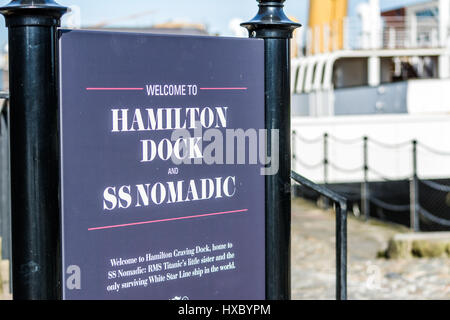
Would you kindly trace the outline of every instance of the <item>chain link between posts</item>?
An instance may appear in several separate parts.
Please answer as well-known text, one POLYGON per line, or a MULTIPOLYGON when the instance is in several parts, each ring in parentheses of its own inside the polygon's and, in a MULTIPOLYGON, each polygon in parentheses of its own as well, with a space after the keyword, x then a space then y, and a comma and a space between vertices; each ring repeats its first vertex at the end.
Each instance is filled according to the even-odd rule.
MULTIPOLYGON (((334 163, 329 159, 325 159, 315 164, 307 164, 297 157, 294 149, 293 156, 296 163, 307 169, 315 169, 324 168, 328 166, 336 171, 346 174, 354 174, 359 172, 364 173, 365 170, 384 182, 389 182, 402 181, 414 179, 423 184, 436 191, 450 193, 450 186, 445 185, 429 180, 422 180, 417 177, 417 172, 410 177, 399 178, 389 177, 365 164, 362 166, 354 168, 346 168, 334 163)), ((339 144, 346 145, 356 145, 362 143, 367 147, 369 143, 382 148, 396 150, 408 147, 414 145, 415 141, 407 141, 399 143, 387 143, 366 137, 356 138, 341 138, 333 135, 327 134, 314 138, 307 138, 300 135, 294 131, 293 136, 294 141, 309 144, 316 144, 321 143, 327 148, 329 140, 339 144)), ((401 205, 388 203, 376 197, 369 196, 369 201, 383 209, 395 212, 403 212, 411 210, 411 204, 401 205)), ((422 217, 434 223, 444 226, 450 226, 450 220, 445 219, 437 216, 424 209, 418 203, 419 212, 422 217)), ((440 156, 450 156, 450 152, 435 149, 423 143, 417 142, 417 146, 430 153, 440 156)))

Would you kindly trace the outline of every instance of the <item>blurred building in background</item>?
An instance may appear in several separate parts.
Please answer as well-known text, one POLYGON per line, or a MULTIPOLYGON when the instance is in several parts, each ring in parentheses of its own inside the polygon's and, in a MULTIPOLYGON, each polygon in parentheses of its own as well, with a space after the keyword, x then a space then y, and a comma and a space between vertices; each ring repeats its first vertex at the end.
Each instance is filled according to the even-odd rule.
POLYGON ((128 32, 146 33, 159 34, 165 34, 188 35, 209 35, 206 28, 203 24, 191 23, 179 21, 175 21, 171 22, 163 23, 150 26, 136 27, 111 27, 105 26, 101 27, 97 26, 92 26, 84 29, 93 30, 113 31, 128 32))

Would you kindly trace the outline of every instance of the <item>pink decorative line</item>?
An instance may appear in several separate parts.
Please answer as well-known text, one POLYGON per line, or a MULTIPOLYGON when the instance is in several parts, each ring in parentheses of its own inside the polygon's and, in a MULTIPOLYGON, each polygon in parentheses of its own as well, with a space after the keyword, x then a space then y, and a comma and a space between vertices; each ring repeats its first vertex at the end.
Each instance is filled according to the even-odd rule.
POLYGON ((223 212, 216 213, 206 214, 191 216, 182 217, 166 219, 149 221, 133 223, 117 225, 108 226, 92 228, 89 228, 88 231, 102 230, 107 229, 126 227, 148 224, 166 222, 181 220, 193 219, 197 218, 215 216, 228 214, 237 213, 241 213, 246 212, 249 210, 247 209, 241 209, 243 210, 239 210, 223 212))
POLYGON ((145 89, 143 88, 86 88, 86 90, 91 91, 141 91, 145 89))
POLYGON ((237 87, 233 88, 233 87, 228 88, 225 87, 221 88, 200 88, 200 90, 248 90, 248 88, 244 87, 237 87))

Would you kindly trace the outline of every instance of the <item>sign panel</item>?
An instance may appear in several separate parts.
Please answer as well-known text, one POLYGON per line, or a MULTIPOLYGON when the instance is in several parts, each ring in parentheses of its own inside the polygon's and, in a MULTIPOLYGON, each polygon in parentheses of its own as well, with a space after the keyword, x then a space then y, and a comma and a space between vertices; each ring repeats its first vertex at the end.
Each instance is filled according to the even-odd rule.
POLYGON ((261 171, 265 140, 261 135, 264 127, 264 69, 263 42, 259 40, 206 37, 167 36, 127 33, 61 30, 59 37, 60 72, 62 211, 63 299, 265 299, 265 266, 264 177, 261 171))

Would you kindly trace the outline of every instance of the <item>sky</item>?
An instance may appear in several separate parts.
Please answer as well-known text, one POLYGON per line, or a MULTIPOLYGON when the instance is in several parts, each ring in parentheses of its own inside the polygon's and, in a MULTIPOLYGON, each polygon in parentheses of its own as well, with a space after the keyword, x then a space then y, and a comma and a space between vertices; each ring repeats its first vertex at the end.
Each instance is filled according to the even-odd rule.
MULTIPOLYGON (((140 13, 148 13, 136 19, 118 22, 114 25, 132 26, 130 25, 146 26, 169 21, 181 21, 206 24, 209 33, 228 36, 233 34, 228 25, 232 19, 248 20, 255 16, 257 9, 257 4, 256 0, 183 0, 56 0, 59 4, 67 6, 76 5, 80 7, 82 26, 90 26, 106 21, 112 21, 140 13)), ((309 0, 287 0, 285 4, 285 10, 288 15, 297 18, 301 23, 307 24, 309 0)), ((385 9, 397 7, 412 3, 423 2, 428 0, 380 0, 381 9, 385 9)), ((3 17, 0 17, 0 45, 7 41, 7 32, 3 17)), ((349 16, 355 15, 357 4, 368 0, 349 0, 349 16)), ((1 7, 10 2, 6 0, 0 0, 1 7)))

